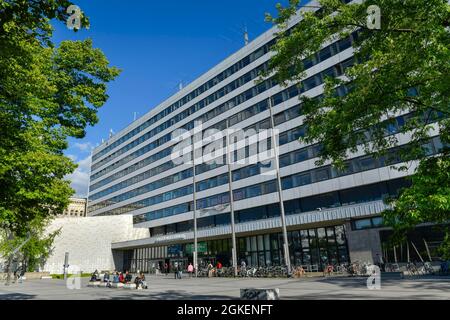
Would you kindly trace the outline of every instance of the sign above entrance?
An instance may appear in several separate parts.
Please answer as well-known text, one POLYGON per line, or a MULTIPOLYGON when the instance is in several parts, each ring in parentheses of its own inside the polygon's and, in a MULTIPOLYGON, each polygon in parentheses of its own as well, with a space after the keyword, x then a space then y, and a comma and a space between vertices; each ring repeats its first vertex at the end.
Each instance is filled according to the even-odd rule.
MULTIPOLYGON (((205 242, 199 242, 197 245, 198 254, 199 253, 206 253, 207 251, 207 243, 205 242)), ((193 254, 194 248, 194 244, 192 243, 186 245, 186 254, 193 254)))

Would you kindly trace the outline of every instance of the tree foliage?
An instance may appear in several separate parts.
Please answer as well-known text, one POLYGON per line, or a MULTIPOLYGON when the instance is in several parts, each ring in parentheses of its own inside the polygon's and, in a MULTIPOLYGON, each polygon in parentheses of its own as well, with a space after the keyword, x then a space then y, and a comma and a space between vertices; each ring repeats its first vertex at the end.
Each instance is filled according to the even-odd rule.
POLYGON ((22 269, 23 272, 32 272, 44 266, 48 257, 51 255, 54 239, 60 234, 60 230, 49 233, 46 230, 51 218, 37 218, 34 220, 28 222, 28 233, 23 236, 18 236, 13 234, 8 230, 0 229, 0 252, 6 263, 6 267, 10 271, 19 265, 22 269))
MULTIPOLYGON (((18 242, 31 232, 39 233, 40 227, 50 216, 62 212, 67 206, 73 191, 64 177, 73 172, 76 166, 63 152, 68 146, 67 137, 84 138, 86 127, 98 123, 97 110, 108 100, 106 84, 119 75, 119 69, 109 66, 109 62, 101 50, 93 47, 92 40, 76 41, 64 41, 57 47, 52 41, 52 30, 51 20, 56 19, 65 24, 68 17, 66 10, 73 3, 63 0, 44 0, 40 1, 22 0, 0 0, 0 229, 7 230, 18 242)), ((34 252, 33 247, 39 242, 30 242, 27 246, 30 252, 34 252)), ((88 26, 90 21, 83 15, 82 26, 88 26)), ((37 247, 46 247, 45 243, 41 243, 37 247)))
POLYGON ((315 12, 317 8, 301 13, 302 21, 291 28, 291 19, 296 15, 299 8, 299 0, 291 0, 288 7, 278 6, 279 16, 274 18, 268 15, 268 19, 278 25, 280 31, 268 72, 264 76, 273 75, 283 84, 297 83, 306 77, 303 60, 318 52, 324 43, 345 37, 356 31, 358 36, 353 45, 355 53, 354 65, 343 71, 343 75, 338 77, 328 77, 325 82, 323 95, 320 100, 302 96, 302 110, 307 128, 306 136, 300 139, 306 143, 320 142, 323 147, 318 165, 329 161, 341 168, 347 157, 353 153, 360 151, 379 156, 388 154, 389 149, 404 143, 406 137, 410 138, 410 143, 401 150, 401 157, 405 162, 418 161, 419 165, 412 179, 413 187, 401 194, 397 201, 391 202, 395 209, 386 213, 386 219, 399 231, 425 221, 441 223, 450 220, 449 204, 450 200, 448 168, 450 163, 448 149, 444 147, 441 154, 429 159, 423 145, 429 138, 440 134, 444 146, 450 144, 450 106, 449 102, 450 84, 450 6, 446 0, 371 0, 347 4, 339 0, 319 0, 320 10, 315 12), (369 5, 377 5, 381 10, 381 29, 369 29, 367 22, 367 9, 369 5), (411 118, 395 135, 387 135, 387 126, 393 123, 395 116, 411 112, 411 118), (345 96, 338 96, 335 90, 340 87, 347 89, 345 96))

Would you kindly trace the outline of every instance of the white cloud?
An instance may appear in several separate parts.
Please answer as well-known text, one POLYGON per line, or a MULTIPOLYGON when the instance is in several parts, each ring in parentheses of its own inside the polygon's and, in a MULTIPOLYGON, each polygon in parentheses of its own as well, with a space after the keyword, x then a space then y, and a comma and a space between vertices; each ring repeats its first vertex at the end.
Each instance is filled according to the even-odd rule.
POLYGON ((78 149, 82 152, 91 152, 91 151, 94 147, 94 145, 89 142, 83 143, 78 143, 78 142, 74 144, 74 147, 78 149))
POLYGON ((67 154, 69 155, 65 155, 74 162, 76 162, 77 158, 77 156, 71 154, 67 154))
MULTIPOLYGON (((74 172, 74 173, 67 176, 66 177, 67 180, 71 181, 71 186, 76 192, 76 197, 87 197, 89 181, 90 171, 91 159, 91 155, 77 162, 78 168, 74 172)), ((71 158, 74 158, 76 159, 76 157, 71 158)))

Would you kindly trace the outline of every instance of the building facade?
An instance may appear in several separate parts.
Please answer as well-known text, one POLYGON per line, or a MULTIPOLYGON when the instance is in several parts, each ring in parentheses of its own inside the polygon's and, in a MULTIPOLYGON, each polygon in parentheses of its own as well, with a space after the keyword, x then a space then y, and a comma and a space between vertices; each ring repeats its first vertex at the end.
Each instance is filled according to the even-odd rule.
POLYGON ((70 198, 70 203, 66 210, 65 209, 61 216, 59 217, 86 217, 87 212, 86 207, 87 209, 87 199, 85 198, 70 198))
MULTIPOLYGON (((145 228, 151 232, 148 238, 112 244, 112 249, 123 254, 124 268, 146 271, 166 263, 180 262, 186 264, 192 261, 195 210, 197 226, 199 264, 218 261, 230 266, 232 257, 230 198, 233 204, 237 244, 236 249, 239 262, 245 260, 248 266, 283 265, 283 239, 281 231, 280 200, 276 175, 265 174, 265 165, 259 162, 231 163, 231 198, 228 165, 221 163, 195 163, 195 184, 192 164, 173 161, 173 148, 178 143, 172 133, 178 129, 193 130, 196 122, 201 122, 205 136, 212 136, 205 130, 233 128, 259 131, 271 129, 270 105, 273 109, 273 123, 278 131, 279 163, 291 263, 295 265, 307 265, 319 269, 328 264, 340 264, 355 260, 373 262, 383 251, 378 228, 382 228, 381 212, 387 208, 382 199, 394 195, 408 184, 406 177, 414 172, 415 166, 410 166, 408 171, 399 172, 390 166, 399 161, 373 158, 362 151, 352 154, 348 161, 346 170, 339 171, 327 164, 319 167, 315 164, 320 145, 306 145, 298 141, 305 132, 299 95, 321 98, 325 76, 341 76, 346 68, 353 64, 353 42, 357 34, 325 44, 319 52, 304 61, 307 76, 302 80, 302 86, 281 86, 272 78, 256 83, 261 71, 266 70, 277 31, 274 27, 213 68, 94 150, 91 171, 88 216, 132 214, 135 228, 145 228), (197 204, 194 208, 194 187, 197 204)), ((386 135, 398 135, 398 130, 411 115, 405 112, 396 116, 394 125, 387 127, 386 135)), ((251 158, 251 144, 240 148, 237 144, 232 146, 234 160, 251 158)), ((441 146, 437 131, 434 139, 428 142, 430 152, 437 152, 441 146)), ((404 135, 398 137, 401 144, 406 144, 409 138, 404 135)), ((338 95, 346 95, 346 88, 339 88, 338 95)), ((299 23, 300 17, 291 23, 299 23)))

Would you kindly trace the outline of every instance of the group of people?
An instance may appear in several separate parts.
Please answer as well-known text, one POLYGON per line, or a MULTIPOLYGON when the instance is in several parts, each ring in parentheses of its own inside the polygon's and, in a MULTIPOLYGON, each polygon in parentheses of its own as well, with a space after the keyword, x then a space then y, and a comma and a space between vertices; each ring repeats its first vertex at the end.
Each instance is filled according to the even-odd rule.
MULTIPOLYGON (((183 270, 181 263, 175 262, 173 266, 167 263, 164 264, 163 268, 164 274, 167 276, 171 270, 172 271, 174 272, 174 278, 177 279, 181 279, 183 270)), ((187 271, 191 278, 194 271, 194 268, 191 262, 188 266, 186 271, 187 271)))
MULTIPOLYGON (((166 262, 163 266, 163 271, 167 277, 170 271, 174 273, 174 278, 177 279, 181 279, 183 271, 183 268, 180 262, 174 262, 173 266, 167 263, 166 262)), ((216 266, 214 267, 210 261, 207 266, 208 274, 209 277, 212 277, 217 271, 221 270, 223 266, 222 266, 221 262, 217 262, 216 266)), ((188 274, 191 278, 195 271, 195 269, 192 263, 189 263, 189 264, 186 269, 186 270, 188 274)))
POLYGON ((220 261, 218 261, 215 267, 213 266, 211 262, 210 261, 207 267, 208 271, 208 277, 216 276, 220 271, 222 268, 223 267, 220 261))
MULTIPOLYGON (((132 275, 126 270, 125 273, 116 271, 112 272, 112 280, 110 272, 105 272, 102 280, 99 274, 98 270, 95 270, 91 277, 90 281, 103 281, 107 287, 111 287, 113 283, 114 284, 120 283, 127 284, 132 283, 132 275)), ((137 290, 140 287, 144 289, 148 289, 145 276, 143 272, 138 273, 138 274, 135 278, 134 282, 137 290)))

